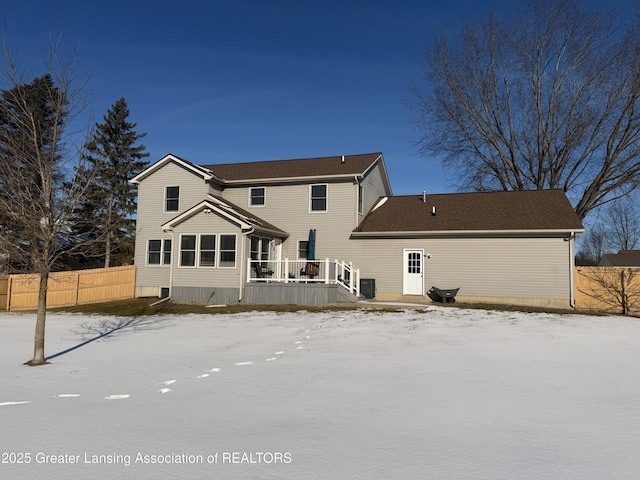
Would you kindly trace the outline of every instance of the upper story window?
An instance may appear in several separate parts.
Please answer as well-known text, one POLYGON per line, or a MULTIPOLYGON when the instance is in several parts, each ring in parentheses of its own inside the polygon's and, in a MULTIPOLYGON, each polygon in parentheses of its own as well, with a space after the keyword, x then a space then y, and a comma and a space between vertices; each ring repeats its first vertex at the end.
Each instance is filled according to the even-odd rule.
POLYGON ((266 204, 265 187, 256 187, 250 189, 250 197, 249 202, 250 206, 263 206, 266 204))
POLYGON ((175 212, 179 210, 179 192, 180 186, 167 186, 165 190, 165 212, 175 212))
POLYGON ((363 213, 364 192, 363 186, 360 182, 358 185, 358 213, 362 215, 363 213))
POLYGON ((323 212, 327 211, 327 184, 320 184, 316 185, 310 185, 310 211, 315 212, 323 212))

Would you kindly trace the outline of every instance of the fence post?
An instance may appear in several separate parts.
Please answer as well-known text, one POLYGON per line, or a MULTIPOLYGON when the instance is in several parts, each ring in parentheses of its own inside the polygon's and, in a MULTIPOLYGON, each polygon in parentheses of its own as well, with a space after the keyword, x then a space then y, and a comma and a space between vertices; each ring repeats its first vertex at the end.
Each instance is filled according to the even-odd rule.
POLYGON ((76 279, 75 298, 75 302, 74 300, 75 305, 78 305, 79 294, 80 284, 80 274, 78 271, 76 274, 76 279))
POLYGON ((7 290, 7 294, 6 311, 10 311, 11 297, 12 286, 12 282, 13 276, 9 274, 8 281, 7 290))

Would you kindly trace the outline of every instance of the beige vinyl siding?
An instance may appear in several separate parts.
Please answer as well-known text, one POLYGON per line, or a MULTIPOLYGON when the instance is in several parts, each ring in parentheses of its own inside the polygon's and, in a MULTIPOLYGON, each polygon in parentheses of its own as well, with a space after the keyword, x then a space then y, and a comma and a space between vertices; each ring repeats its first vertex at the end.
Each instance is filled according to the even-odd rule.
POLYGON ((266 186, 266 205, 255 207, 249 206, 249 187, 227 188, 223 193, 225 198, 287 232, 290 236, 283 242, 282 253, 283 258, 297 259, 297 241, 307 240, 310 229, 317 229, 316 258, 334 258, 342 252, 356 223, 357 209, 357 185, 352 182, 327 183, 327 212, 310 212, 309 208, 310 188, 309 184, 266 186))
MULTIPOLYGON (((214 212, 207 214, 201 212, 179 224, 174 230, 175 242, 172 258, 174 266, 172 286, 215 287, 239 287, 240 283, 242 247, 241 242, 245 240, 239 227, 214 212), (216 267, 180 267, 180 235, 196 235, 196 266, 198 263, 200 234, 216 234, 216 267), (236 262, 235 267, 220 267, 219 257, 220 249, 220 234, 236 235, 236 262)), ((245 247, 244 255, 248 257, 248 251, 245 247)))
POLYGON ((362 214, 358 214, 358 224, 374 205, 378 198, 387 194, 384 186, 384 182, 382 176, 379 165, 365 176, 361 182, 363 189, 364 197, 362 214))
POLYGON ((147 245, 149 239, 167 239, 172 237, 168 234, 162 231, 160 226, 201 201, 209 191, 209 187, 202 178, 170 161, 161 168, 142 180, 138 185, 138 199, 136 229, 135 266, 137 266, 136 275, 136 287, 143 287, 168 286, 170 266, 146 266, 147 245), (168 186, 179 186, 179 212, 164 212, 165 188, 168 186))
POLYGON ((347 255, 361 271, 361 278, 376 278, 376 289, 382 292, 401 293, 403 282, 403 249, 421 249, 431 254, 431 259, 425 258, 425 292, 433 285, 442 288, 461 288, 459 296, 476 296, 570 299, 570 272, 569 243, 560 238, 443 238, 439 239, 366 239, 350 240, 347 255))

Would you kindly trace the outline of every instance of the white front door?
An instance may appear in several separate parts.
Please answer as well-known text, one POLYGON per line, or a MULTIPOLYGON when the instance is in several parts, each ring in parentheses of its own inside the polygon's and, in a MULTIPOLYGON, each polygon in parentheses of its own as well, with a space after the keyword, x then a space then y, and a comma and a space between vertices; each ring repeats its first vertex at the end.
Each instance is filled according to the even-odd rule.
POLYGON ((404 259, 403 264, 403 295, 424 295, 424 250, 420 249, 405 249, 403 252, 404 259))

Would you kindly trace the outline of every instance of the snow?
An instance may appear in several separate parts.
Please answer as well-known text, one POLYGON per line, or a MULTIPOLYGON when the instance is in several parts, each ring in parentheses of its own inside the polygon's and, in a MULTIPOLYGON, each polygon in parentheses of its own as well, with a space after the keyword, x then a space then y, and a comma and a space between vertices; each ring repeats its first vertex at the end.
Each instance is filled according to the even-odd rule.
POLYGON ((0 314, 0 361, 4 367, 0 382, 0 479, 76 478, 109 479, 286 479, 290 478, 349 479, 636 479, 640 470, 640 320, 631 318, 483 311, 432 306, 395 313, 369 311, 227 314, 144 317, 134 319, 49 313, 47 328, 47 355, 63 352, 117 326, 117 332, 53 358, 50 365, 35 368, 21 365, 31 356, 34 314, 0 314))

